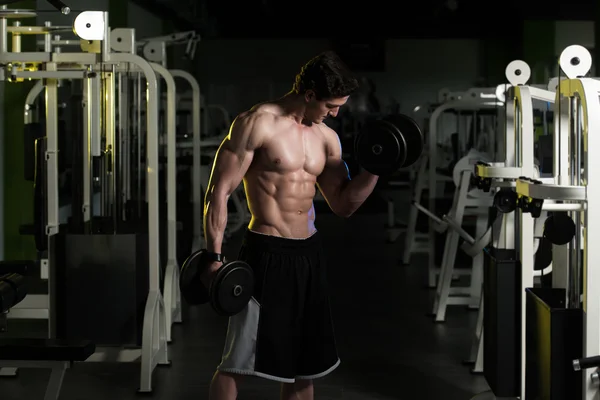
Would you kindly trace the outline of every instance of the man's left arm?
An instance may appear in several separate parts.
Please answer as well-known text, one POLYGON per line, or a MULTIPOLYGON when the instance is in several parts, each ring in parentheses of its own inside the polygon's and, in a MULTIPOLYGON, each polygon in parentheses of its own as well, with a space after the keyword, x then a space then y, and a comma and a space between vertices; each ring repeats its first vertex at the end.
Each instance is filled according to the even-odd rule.
POLYGON ((323 173, 318 177, 317 182, 318 187, 331 209, 336 215, 347 218, 351 216, 363 204, 373 191, 378 181, 378 176, 362 171, 358 175, 351 179, 348 168, 345 162, 342 158, 342 150, 340 141, 338 135, 331 128, 325 127, 324 132, 327 142, 326 164, 323 173))

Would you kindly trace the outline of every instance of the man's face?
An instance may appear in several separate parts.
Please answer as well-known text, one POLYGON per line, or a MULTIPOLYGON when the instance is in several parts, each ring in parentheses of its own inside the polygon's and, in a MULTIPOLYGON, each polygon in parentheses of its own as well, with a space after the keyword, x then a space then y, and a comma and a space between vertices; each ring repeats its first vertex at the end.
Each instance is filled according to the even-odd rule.
POLYGON ((336 117, 339 111, 340 107, 347 103, 349 96, 338 98, 333 98, 317 100, 315 93, 308 90, 305 96, 306 104, 305 119, 313 123, 321 123, 328 117, 336 117))

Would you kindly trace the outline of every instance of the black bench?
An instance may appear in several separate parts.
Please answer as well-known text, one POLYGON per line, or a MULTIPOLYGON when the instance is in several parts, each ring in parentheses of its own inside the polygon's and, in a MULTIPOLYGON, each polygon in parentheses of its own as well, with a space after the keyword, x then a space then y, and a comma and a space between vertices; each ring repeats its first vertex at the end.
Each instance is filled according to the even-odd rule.
POLYGON ((78 342, 47 339, 0 339, 0 368, 4 367, 9 368, 47 368, 51 369, 51 373, 44 398, 44 400, 58 400, 66 370, 74 362, 81 362, 85 361, 95 352, 96 348, 92 342, 88 341, 80 341, 78 342))
MULTIPOLYGON (((89 341, 69 341, 46 339, 14 338, 9 339, 0 339, 0 368, 47 368, 51 369, 51 374, 43 400, 57 400, 59 396, 66 369, 70 367, 73 362, 84 362, 96 351, 95 345, 89 341)), ((6 312, 23 300, 27 294, 27 283, 24 277, 35 264, 31 261, 1 261, 0 266, 0 329, 6 322, 6 312)))
POLYGON ((26 276, 36 265, 36 262, 31 260, 11 260, 7 261, 0 261, 0 275, 10 274, 11 273, 15 273, 26 276))

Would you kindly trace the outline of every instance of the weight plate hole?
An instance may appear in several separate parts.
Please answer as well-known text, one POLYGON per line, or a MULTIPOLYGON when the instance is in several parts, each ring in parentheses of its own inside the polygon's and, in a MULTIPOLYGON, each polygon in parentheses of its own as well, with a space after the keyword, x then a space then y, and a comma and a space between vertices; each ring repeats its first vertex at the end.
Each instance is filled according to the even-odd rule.
POLYGON ((234 296, 238 297, 239 296, 242 294, 243 290, 242 286, 238 285, 237 285, 233 288, 233 292, 234 296))
POLYGON ((380 155, 382 153, 383 149, 382 145, 376 144, 372 146, 372 150, 373 154, 378 155, 380 155))

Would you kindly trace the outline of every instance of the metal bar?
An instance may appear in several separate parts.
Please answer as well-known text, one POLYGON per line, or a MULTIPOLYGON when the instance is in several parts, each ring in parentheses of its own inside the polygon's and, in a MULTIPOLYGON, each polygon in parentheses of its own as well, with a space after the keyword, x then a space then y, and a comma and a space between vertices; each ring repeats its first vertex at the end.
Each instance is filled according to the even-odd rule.
MULTIPOLYGON (((15 63, 47 63, 53 60, 51 58, 51 53, 35 52, 25 52, 17 53, 16 52, 4 52, 0 52, 0 63, 4 64, 15 63)), ((6 24, 6 19, 0 18, 0 37, 1 35, 2 26, 6 24)), ((2 46, 1 42, 0 46, 2 46)))
POLYGON ((113 223, 116 216, 115 210, 117 190, 116 186, 115 165, 115 157, 118 152, 116 140, 116 130, 115 75, 112 70, 104 71, 103 72, 104 102, 105 100, 104 117, 105 153, 104 176, 106 183, 106 189, 105 215, 113 218, 113 223))
POLYGON ((33 114, 33 110, 34 106, 36 100, 39 96, 44 90, 43 80, 38 80, 35 84, 31 89, 28 94, 25 101, 24 114, 24 125, 30 124, 34 122, 33 114))
MULTIPOLYGON (((0 53, 6 53, 8 50, 7 41, 8 43, 7 21, 7 18, 0 18, 0 53)), ((6 5, 2 5, 1 7, 0 5, 0 10, 4 10, 8 9, 6 5)))
POLYGON ((16 70, 11 74, 18 78, 31 79, 42 79, 46 78, 59 79, 83 79, 85 76, 85 71, 81 70, 77 70, 71 71, 68 70, 64 71, 20 71, 16 70))
POLYGON ((168 70, 158 63, 149 63, 152 67, 164 80, 166 84, 167 100, 167 119, 166 123, 167 141, 167 220, 167 256, 169 262, 176 262, 177 238, 176 240, 177 228, 176 206, 177 204, 176 193, 177 188, 176 181, 177 176, 176 153, 176 131, 177 127, 176 114, 176 86, 174 78, 168 70))
MULTIPOLYGON (((46 92, 45 96, 46 116, 46 151, 45 155, 46 161, 47 216, 46 233, 48 237, 48 244, 51 249, 51 237, 59 232, 59 195, 58 162, 58 80, 54 79, 46 79, 45 84, 46 92)), ((56 310, 55 297, 53 294, 54 290, 55 268, 49 263, 48 293, 50 301, 50 310, 56 310)), ((51 313, 49 313, 48 323, 49 337, 56 337, 56 322, 51 313)), ((56 71, 57 65, 54 63, 47 63, 45 67, 47 71, 56 71)))
POLYGON ((159 206, 159 187, 158 174, 159 170, 158 155, 159 146, 158 121, 159 114, 158 87, 156 76, 151 66, 139 56, 123 53, 111 53, 109 60, 117 62, 129 62, 137 65, 143 70, 147 84, 147 112, 146 116, 147 132, 147 145, 146 160, 148 204, 149 271, 149 290, 152 291, 160 292, 160 263, 159 206))
POLYGON ((83 90, 82 108, 83 118, 82 158, 82 174, 83 178, 82 205, 83 222, 85 223, 91 221, 91 157, 90 146, 92 121, 91 112, 91 104, 95 101, 91 98, 90 81, 91 78, 86 78, 82 84, 83 90))
POLYGON ((563 212, 572 211, 576 212, 583 211, 588 207, 583 203, 576 203, 572 204, 566 203, 560 203, 552 204, 544 203, 542 207, 542 211, 548 211, 563 212))
POLYGON ((201 174, 201 104, 201 91, 199 83, 190 73, 180 70, 170 70, 171 74, 176 78, 181 78, 188 81, 192 89, 192 110, 193 126, 192 124, 193 136, 192 140, 193 146, 192 188, 193 222, 193 246, 197 247, 192 250, 199 250, 202 245, 202 229, 203 225, 202 216, 202 197, 201 174))
POLYGON ((101 76, 96 72, 90 70, 88 84, 89 85, 88 89, 90 92, 89 96, 92 102, 88 106, 90 114, 90 140, 89 144, 90 148, 90 153, 92 157, 98 157, 102 154, 101 145, 101 107, 102 103, 101 76))

